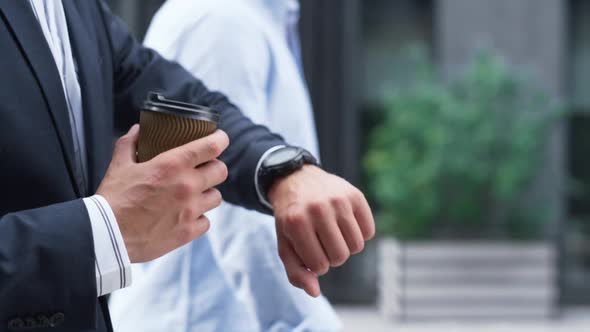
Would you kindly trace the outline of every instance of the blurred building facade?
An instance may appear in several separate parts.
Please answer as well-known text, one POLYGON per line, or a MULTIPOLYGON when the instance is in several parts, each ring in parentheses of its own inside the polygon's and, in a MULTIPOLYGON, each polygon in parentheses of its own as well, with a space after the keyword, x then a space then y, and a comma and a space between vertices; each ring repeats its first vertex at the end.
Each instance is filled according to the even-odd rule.
MULTIPOLYGON (((479 48, 490 48, 506 57, 510 63, 529 68, 538 75, 538 82, 557 99, 578 111, 556 127, 546 147, 546 159, 540 166, 535 193, 546 196, 555 207, 551 225, 547 228, 547 237, 558 245, 561 253, 559 282, 562 304, 590 304, 590 151, 590 112, 590 94, 586 93, 590 82, 590 3, 583 0, 353 0, 302 0, 301 32, 306 74, 315 108, 323 162, 328 169, 345 177, 357 184, 361 183, 359 156, 362 150, 363 130, 361 123, 362 112, 366 107, 380 98, 380 90, 392 83, 403 83, 406 75, 396 63, 403 48, 418 42, 427 46, 434 61, 439 64, 442 72, 449 76, 479 48), (576 183, 574 192, 569 190, 571 183, 576 183)), ((375 296, 374 250, 370 247, 367 252, 324 279, 326 294, 338 302, 372 302, 375 296)), ((124 18, 140 39, 152 16, 163 0, 110 0, 113 10, 124 18)))

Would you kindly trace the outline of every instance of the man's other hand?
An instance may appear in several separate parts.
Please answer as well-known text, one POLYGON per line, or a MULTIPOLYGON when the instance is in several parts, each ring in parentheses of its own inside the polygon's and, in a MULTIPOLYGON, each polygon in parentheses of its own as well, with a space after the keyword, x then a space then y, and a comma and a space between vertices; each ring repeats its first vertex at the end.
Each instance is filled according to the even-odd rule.
POLYGON ((213 188, 227 179, 228 171, 224 163, 216 159, 228 146, 229 142, 228 136, 223 132, 218 130, 213 134, 164 153, 145 163, 136 163, 136 155, 139 127, 135 125, 128 133, 117 141, 110 166, 97 192, 108 201, 117 219, 131 262, 143 262, 155 259, 191 241, 205 233, 209 228, 209 221, 203 214, 220 205, 222 198, 220 192, 213 188))
POLYGON ((306 165, 300 170, 278 181, 270 187, 269 198, 275 212, 279 254, 285 266, 290 282, 295 286, 303 289, 311 296, 319 296, 320 292, 318 277, 328 272, 329 268, 342 265, 350 256, 363 250, 365 242, 375 235, 375 227, 371 210, 363 194, 353 186, 341 178, 330 174, 315 166, 306 165))

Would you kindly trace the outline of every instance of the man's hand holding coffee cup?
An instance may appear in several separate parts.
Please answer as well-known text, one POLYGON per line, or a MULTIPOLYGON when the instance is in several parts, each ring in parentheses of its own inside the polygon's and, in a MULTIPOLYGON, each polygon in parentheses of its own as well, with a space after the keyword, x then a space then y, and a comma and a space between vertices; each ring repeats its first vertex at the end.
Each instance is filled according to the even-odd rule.
POLYGON ((294 286, 304 289, 310 296, 319 296, 320 288, 317 277, 327 273, 330 267, 340 266, 352 255, 363 250, 365 241, 371 239, 375 233, 374 221, 371 210, 363 194, 353 186, 341 178, 330 174, 315 166, 308 165, 286 177, 278 180, 271 186, 268 196, 275 212, 279 254, 285 266, 290 281, 294 286))
POLYGON ((108 201, 117 219, 131 262, 145 262, 159 257, 191 241, 205 233, 209 228, 209 222, 204 213, 220 205, 222 196, 214 187, 226 180, 228 171, 224 163, 216 159, 229 145, 228 135, 219 130, 212 134, 161 154, 149 161, 142 163, 136 163, 136 156, 139 126, 135 125, 128 133, 117 141, 113 157, 106 175, 97 192, 108 201))

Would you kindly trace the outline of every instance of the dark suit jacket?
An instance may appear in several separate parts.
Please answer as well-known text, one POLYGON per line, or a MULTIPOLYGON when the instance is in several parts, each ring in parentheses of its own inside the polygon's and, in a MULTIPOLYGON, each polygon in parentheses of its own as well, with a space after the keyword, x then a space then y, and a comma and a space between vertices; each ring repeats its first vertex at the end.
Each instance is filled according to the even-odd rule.
POLYGON ((42 330, 53 325, 52 331, 110 331, 108 313, 103 299, 97 300, 93 240, 89 218, 81 197, 92 195, 103 177, 112 155, 112 140, 115 126, 126 129, 138 121, 138 110, 149 91, 158 91, 171 98, 209 106, 222 112, 221 127, 230 135, 231 145, 222 157, 230 169, 228 181, 220 187, 225 200, 250 208, 264 211, 257 198, 253 181, 256 164, 264 151, 273 146, 284 143, 281 138, 270 133, 266 128, 252 124, 223 95, 208 91, 205 86, 177 64, 166 61, 157 54, 137 43, 122 23, 99 0, 63 0, 69 27, 83 98, 90 187, 85 191, 77 186, 72 137, 64 93, 52 55, 28 2, 24 0, 0 0, 0 331, 36 328, 42 330))

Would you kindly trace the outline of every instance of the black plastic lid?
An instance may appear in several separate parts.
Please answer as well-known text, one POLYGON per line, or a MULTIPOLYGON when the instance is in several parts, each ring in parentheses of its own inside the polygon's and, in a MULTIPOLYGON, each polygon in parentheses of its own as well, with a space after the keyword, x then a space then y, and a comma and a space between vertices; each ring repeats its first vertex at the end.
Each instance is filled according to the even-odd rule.
POLYGON ((161 94, 154 92, 150 92, 147 99, 144 103, 143 110, 148 111, 158 112, 181 116, 187 117, 199 120, 208 121, 218 123, 220 116, 217 111, 204 106, 181 102, 167 99, 161 94))

